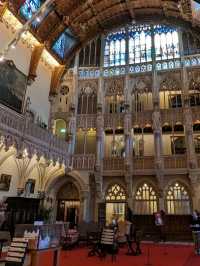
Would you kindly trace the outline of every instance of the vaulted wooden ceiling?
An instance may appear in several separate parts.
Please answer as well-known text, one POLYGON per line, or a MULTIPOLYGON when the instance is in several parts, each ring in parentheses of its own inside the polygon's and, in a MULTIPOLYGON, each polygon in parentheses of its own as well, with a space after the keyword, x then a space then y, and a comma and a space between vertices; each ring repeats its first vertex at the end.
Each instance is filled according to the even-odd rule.
MULTIPOLYGON (((194 33, 196 31, 200 35, 200 25, 196 24, 192 21, 191 6, 191 0, 172 0, 174 1, 166 0, 55 0, 54 8, 42 22, 36 30, 32 30, 38 39, 50 50, 53 43, 68 26, 77 38, 77 44, 65 60, 65 63, 79 49, 89 40, 95 37, 97 35, 109 31, 114 28, 132 21, 139 22, 161 22, 180 25, 184 27, 193 28, 194 33)), ((9 7, 18 17, 23 22, 19 15, 19 8, 25 0, 9 0, 9 7)))

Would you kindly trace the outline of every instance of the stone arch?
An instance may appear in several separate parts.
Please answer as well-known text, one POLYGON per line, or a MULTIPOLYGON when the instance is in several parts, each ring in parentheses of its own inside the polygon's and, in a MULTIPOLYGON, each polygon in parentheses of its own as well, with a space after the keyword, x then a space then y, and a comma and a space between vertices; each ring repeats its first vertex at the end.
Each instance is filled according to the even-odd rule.
POLYGON ((153 187, 158 194, 159 194, 160 188, 159 190, 159 185, 157 181, 156 177, 152 178, 154 177, 150 178, 144 177, 140 179, 140 177, 133 185, 133 190, 132 194, 133 192, 132 197, 134 198, 138 188, 142 185, 142 184, 147 183, 153 187))
POLYGON ((86 191, 87 190, 87 186, 86 185, 83 181, 78 173, 74 171, 71 172, 63 175, 63 174, 60 175, 56 177, 51 177, 47 182, 44 189, 46 193, 52 193, 52 191, 57 192, 58 192, 59 188, 64 185, 64 184, 68 182, 68 180, 72 180, 73 182, 77 187, 79 191, 79 192, 81 196, 82 191, 86 191))
POLYGON ((169 187, 173 185, 173 184, 177 182, 183 185, 187 190, 191 198, 193 195, 192 185, 191 187, 190 184, 188 180, 180 177, 177 177, 173 178, 169 181, 168 181, 164 187, 163 194, 164 192, 164 198, 167 192, 169 187))
POLYGON ((160 91, 165 91, 176 90, 174 91, 178 90, 181 90, 181 87, 180 82, 174 75, 170 74, 166 75, 164 75, 160 81, 159 87, 160 89, 160 91))

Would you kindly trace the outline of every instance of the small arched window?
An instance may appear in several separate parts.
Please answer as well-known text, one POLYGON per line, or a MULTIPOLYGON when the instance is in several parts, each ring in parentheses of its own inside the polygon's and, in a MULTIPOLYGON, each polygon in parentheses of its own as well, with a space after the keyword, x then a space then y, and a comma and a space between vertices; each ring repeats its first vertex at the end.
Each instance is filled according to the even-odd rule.
POLYGON ((67 127, 66 122, 62 119, 59 119, 55 120, 55 131, 54 131, 56 136, 57 136, 63 139, 66 139, 67 131, 67 127))
POLYGON ((178 182, 176 182, 169 187, 167 192, 166 195, 166 205, 167 213, 170 214, 190 214, 191 212, 191 202, 189 194, 187 190, 184 185, 183 185, 178 182))
POLYGON ((158 199, 156 193, 154 189, 150 184, 144 183, 138 188, 138 189, 135 195, 135 213, 140 214, 152 214, 158 210, 158 199))
POLYGON ((113 185, 107 190, 106 199, 107 202, 112 201, 110 202, 117 201, 125 201, 126 199, 126 194, 124 188, 118 184, 115 184, 113 185))
POLYGON ((81 89, 81 91, 78 98, 78 114, 95 114, 96 112, 97 101, 97 97, 96 93, 93 89, 88 86, 86 87, 81 89))

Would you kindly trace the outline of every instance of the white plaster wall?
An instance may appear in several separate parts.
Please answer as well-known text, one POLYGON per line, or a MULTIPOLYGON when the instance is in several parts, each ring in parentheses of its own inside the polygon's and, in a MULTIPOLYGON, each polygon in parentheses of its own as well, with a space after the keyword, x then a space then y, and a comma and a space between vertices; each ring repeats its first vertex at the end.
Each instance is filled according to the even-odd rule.
MULTIPOLYGON (((51 79, 51 70, 45 66, 42 62, 40 62, 37 71, 37 77, 35 81, 32 85, 27 87, 26 97, 30 96, 31 102, 31 108, 36 111, 45 123, 48 124, 49 112, 49 103, 48 99, 51 79)), ((24 44, 20 41, 15 49, 11 49, 7 55, 6 58, 13 61, 17 68, 26 75, 28 75, 31 56, 31 49, 24 44)), ((14 35, 13 34, 10 29, 6 28, 6 26, 2 23, 0 23, 0 51, 5 48, 14 35)))
POLYGON ((27 92, 26 96, 31 98, 31 109, 32 109, 41 117, 44 122, 48 125, 49 112, 50 108, 49 100, 48 100, 50 84, 51 80, 51 72, 44 64, 40 63, 39 63, 37 71, 37 75, 38 75, 36 79, 32 84, 32 85, 27 87, 27 92))

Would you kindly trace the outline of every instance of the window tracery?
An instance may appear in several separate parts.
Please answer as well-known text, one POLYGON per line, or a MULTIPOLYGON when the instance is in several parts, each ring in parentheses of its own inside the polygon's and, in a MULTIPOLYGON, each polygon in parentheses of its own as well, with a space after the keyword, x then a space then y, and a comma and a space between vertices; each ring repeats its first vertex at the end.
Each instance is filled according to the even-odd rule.
POLYGON ((124 188, 118 184, 115 184, 111 186, 108 190, 106 196, 106 201, 125 201, 126 199, 126 194, 124 188))
POLYGON ((97 96, 96 91, 95 89, 90 87, 90 85, 86 85, 85 87, 81 88, 80 93, 78 99, 78 114, 95 114, 97 110, 96 108, 97 104, 97 96))
POLYGON ((169 187, 166 196, 166 201, 167 213, 170 214, 190 214, 191 210, 191 205, 190 198, 189 194, 184 185, 183 185, 178 182, 176 182, 169 187))
MULTIPOLYGON (((130 64, 142 64, 146 63, 151 62, 154 56, 155 56, 156 61, 173 60, 180 57, 179 48, 179 39, 177 30, 169 26, 163 25, 131 25, 122 29, 117 32, 108 34, 105 40, 104 61, 104 67, 124 65, 128 62, 130 64)), ((169 63, 165 62, 166 65, 163 65, 157 62, 157 68, 174 68, 174 63, 172 62, 169 63)))
POLYGON ((158 199, 155 191, 151 185, 146 183, 143 183, 138 189, 135 195, 135 212, 138 214, 152 214, 158 210, 158 199))

